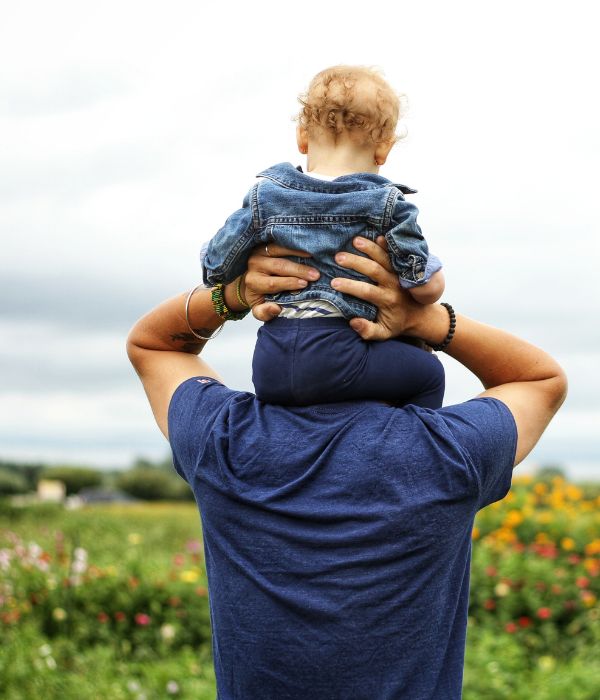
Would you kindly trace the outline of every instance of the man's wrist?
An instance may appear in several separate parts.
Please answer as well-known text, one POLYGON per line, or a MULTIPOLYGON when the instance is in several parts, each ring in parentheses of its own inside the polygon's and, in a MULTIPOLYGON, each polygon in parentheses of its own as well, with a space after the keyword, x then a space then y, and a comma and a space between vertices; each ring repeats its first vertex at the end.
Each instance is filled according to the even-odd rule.
POLYGON ((422 307, 416 311, 410 324, 404 334, 420 338, 430 345, 436 345, 442 343, 447 336, 449 327, 448 312, 441 304, 430 304, 422 307))

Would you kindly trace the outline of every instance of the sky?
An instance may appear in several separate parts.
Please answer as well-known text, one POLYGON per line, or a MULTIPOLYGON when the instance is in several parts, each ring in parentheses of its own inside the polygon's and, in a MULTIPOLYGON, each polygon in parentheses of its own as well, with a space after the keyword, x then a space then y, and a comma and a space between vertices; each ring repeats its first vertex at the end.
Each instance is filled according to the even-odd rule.
MULTIPOLYGON (((564 366, 571 384, 568 399, 525 465, 563 464, 572 476, 600 478, 600 332, 600 297, 596 285, 600 217, 597 205, 600 106, 597 87, 598 53, 596 3, 435 1, 325 4, 308 0, 296 6, 258 0, 254 3, 31 1, 3 3, 0 45, 0 458, 95 465, 101 467, 126 466, 134 457, 161 458, 169 453, 124 351, 126 334, 138 317, 163 300, 200 282, 198 249, 239 205, 258 172, 277 162, 304 163, 295 146, 296 99, 315 73, 333 63, 379 66, 392 86, 408 96, 410 108, 403 125, 408 136, 395 147, 380 174, 419 190, 411 197, 430 248, 444 261, 447 300, 461 313, 510 331, 549 351, 564 366)), ((250 366, 257 321, 229 324, 204 354, 232 388, 251 390, 250 366)), ((481 391, 478 381, 452 359, 443 357, 447 375, 446 405, 466 400, 481 391)))

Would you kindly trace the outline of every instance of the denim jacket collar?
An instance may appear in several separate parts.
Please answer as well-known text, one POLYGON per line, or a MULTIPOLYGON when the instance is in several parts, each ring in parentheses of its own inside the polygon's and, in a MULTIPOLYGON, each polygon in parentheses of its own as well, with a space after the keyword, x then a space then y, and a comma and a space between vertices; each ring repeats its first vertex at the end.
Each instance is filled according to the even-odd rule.
POLYGON ((392 186, 396 187, 404 194, 413 194, 418 191, 402 184, 393 183, 386 178, 377 174, 361 172, 342 176, 330 181, 320 180, 305 174, 302 170, 301 166, 295 167, 290 163, 280 163, 261 172, 256 176, 267 178, 285 187, 301 190, 326 193, 342 193, 360 190, 366 190, 392 186))

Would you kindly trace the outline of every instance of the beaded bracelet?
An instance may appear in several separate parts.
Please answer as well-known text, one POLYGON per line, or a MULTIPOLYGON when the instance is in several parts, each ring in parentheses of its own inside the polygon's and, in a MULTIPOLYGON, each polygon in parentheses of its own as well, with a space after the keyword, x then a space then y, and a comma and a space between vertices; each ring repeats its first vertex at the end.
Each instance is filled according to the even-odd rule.
POLYGON ((215 313, 224 320, 242 320, 249 313, 249 308, 240 312, 236 312, 229 309, 225 303, 224 292, 224 285, 221 283, 216 283, 211 290, 211 299, 215 313))
POLYGON ((445 307, 448 312, 450 319, 450 324, 448 333, 444 340, 439 344, 431 344, 430 346, 433 350, 438 352, 446 349, 454 337, 456 325, 456 318, 454 310, 452 306, 448 303, 442 302, 441 306, 445 307))

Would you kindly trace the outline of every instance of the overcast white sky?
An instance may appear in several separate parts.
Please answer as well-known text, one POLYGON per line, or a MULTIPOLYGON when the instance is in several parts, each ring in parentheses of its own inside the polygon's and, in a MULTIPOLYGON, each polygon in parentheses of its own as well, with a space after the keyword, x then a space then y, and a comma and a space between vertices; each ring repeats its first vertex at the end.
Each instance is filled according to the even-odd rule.
MULTIPOLYGON (((0 457, 123 465, 136 455, 163 457, 167 450, 124 353, 124 338, 135 319, 159 301, 199 282, 199 241, 213 234, 239 204, 257 172, 278 161, 302 162, 294 143, 296 97, 317 70, 339 62, 382 66, 391 85, 409 96, 408 137, 396 147, 381 174, 420 190, 412 198, 431 249, 445 261, 447 299, 460 312, 519 334, 553 353, 567 370, 571 385, 570 398, 532 456, 531 462, 562 462, 578 475, 600 475, 600 332, 600 296, 597 290, 599 128, 597 15, 594 2, 457 2, 303 3, 93 2, 2 2, 0 46, 0 457)), ((229 325, 206 353, 232 387, 250 389, 250 365, 256 322, 229 325)), ((478 382, 447 358, 447 404, 463 400, 478 392, 478 382)))

